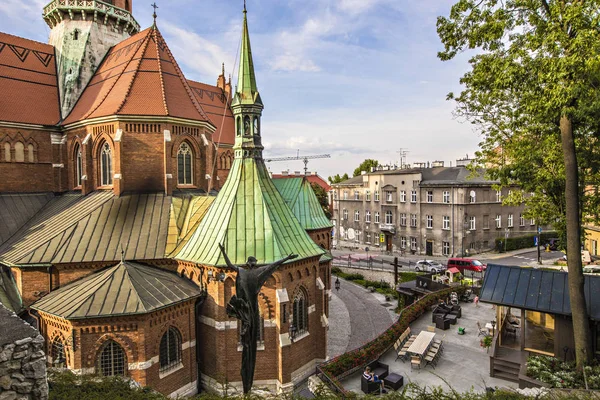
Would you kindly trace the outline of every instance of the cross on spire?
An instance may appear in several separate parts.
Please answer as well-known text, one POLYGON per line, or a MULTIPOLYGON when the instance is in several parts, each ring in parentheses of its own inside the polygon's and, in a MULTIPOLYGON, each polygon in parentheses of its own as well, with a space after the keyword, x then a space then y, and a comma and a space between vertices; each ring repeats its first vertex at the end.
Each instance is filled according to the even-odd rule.
POLYGON ((243 12, 246 13, 247 12, 246 7, 246 0, 244 0, 244 8, 243 12))
POLYGON ((156 9, 160 8, 156 5, 156 3, 155 1, 152 5, 151 3, 151 8, 152 6, 154 10, 153 15, 154 23, 156 23, 157 14, 156 13, 156 9))

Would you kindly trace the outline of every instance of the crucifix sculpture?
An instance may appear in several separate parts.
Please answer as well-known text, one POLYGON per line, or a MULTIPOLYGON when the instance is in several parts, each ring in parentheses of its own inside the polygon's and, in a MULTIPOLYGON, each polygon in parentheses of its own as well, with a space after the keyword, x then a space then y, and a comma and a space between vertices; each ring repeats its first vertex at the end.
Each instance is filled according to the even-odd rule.
POLYGON ((237 318, 241 323, 241 330, 242 357, 241 374, 244 394, 249 393, 252 386, 256 361, 256 356, 258 333, 260 318, 258 304, 258 296, 263 285, 279 266, 288 260, 296 258, 296 254, 291 254, 284 258, 271 264, 258 266, 254 257, 249 256, 246 265, 236 266, 231 263, 222 244, 219 245, 227 266, 237 272, 236 283, 236 294, 232 296, 226 307, 227 316, 237 318))

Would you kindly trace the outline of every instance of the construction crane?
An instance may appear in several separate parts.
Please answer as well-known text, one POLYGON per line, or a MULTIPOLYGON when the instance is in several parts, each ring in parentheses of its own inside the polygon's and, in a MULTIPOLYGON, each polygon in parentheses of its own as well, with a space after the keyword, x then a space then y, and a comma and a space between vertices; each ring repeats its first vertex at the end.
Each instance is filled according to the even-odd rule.
POLYGON ((304 156, 300 156, 299 153, 299 149, 298 152, 296 156, 287 157, 269 158, 265 158, 264 161, 267 162, 279 161, 283 161, 302 160, 304 163, 304 172, 306 176, 307 172, 308 168, 307 169, 308 160, 310 159, 331 158, 330 154, 312 155, 304 156))

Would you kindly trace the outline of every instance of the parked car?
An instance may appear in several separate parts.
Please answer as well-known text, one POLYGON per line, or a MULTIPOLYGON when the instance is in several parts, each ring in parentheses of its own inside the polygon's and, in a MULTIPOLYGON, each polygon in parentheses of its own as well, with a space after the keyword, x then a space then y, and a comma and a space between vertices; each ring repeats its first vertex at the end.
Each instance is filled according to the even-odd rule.
POLYGON ((443 265, 436 261, 432 260, 421 260, 416 262, 415 269, 416 272, 423 271, 433 273, 438 273, 443 271, 446 270, 446 266, 443 265))
POLYGON ((484 272, 487 266, 479 261, 479 260, 467 258, 450 258, 447 263, 447 268, 456 267, 464 276, 464 271, 467 270, 477 272, 484 272))

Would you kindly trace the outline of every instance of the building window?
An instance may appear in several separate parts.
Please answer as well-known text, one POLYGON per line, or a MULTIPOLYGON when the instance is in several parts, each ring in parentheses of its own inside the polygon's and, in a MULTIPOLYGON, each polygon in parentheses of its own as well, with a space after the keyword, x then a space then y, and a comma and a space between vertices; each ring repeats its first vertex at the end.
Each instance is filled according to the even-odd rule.
POLYGON ((525 219, 523 215, 524 214, 520 214, 519 220, 519 224, 520 226, 524 226, 525 224, 525 219))
POLYGON ((442 229, 447 230, 451 229, 450 228, 450 217, 448 216, 443 216, 443 222, 442 229))
POLYGON ((496 191, 496 202, 501 202, 502 200, 502 194, 500 190, 498 191, 496 191))
POLYGON ((35 159, 34 152, 34 148, 33 144, 29 144, 28 147, 28 162, 33 163, 35 159))
POLYGON ((250 128, 250 118, 247 114, 244 118, 244 135, 247 136, 251 135, 250 128))
POLYGON ((348 200, 348 191, 344 191, 343 194, 343 200, 348 200))
POLYGON ((337 200, 338 196, 337 191, 333 191, 333 199, 336 200, 337 200))
POLYGON ((400 244, 402 249, 405 249, 407 244, 407 240, 406 237, 402 236, 401 239, 400 244))
POLYGON ((400 225, 402 226, 406 226, 406 220, 407 222, 406 213, 401 213, 400 216, 400 225))
POLYGON ((501 219, 501 215, 496 215, 495 221, 496 223, 496 228, 501 228, 502 224, 501 219))
POLYGON ((417 246, 417 239, 415 237, 411 237, 410 240, 410 242, 411 250, 415 250, 416 252, 417 246))
POLYGON ((450 192, 448 191, 444 191, 443 194, 443 203, 449 204, 450 202, 450 192))
POLYGON ((18 162, 23 162, 25 161, 24 152, 24 147, 23 143, 19 142, 16 142, 14 147, 15 149, 15 161, 18 162))
POLYGON ((386 191, 386 201, 389 203, 393 201, 393 192, 389 191, 386 191))
POLYGON ((411 221, 410 222, 412 228, 416 228, 417 226, 417 215, 415 214, 411 214, 410 217, 411 221))
POLYGON ((241 118, 238 116, 236 120, 237 122, 237 136, 241 136, 242 132, 242 129, 241 118))
POLYGON ((507 218, 507 226, 510 228, 514 227, 513 226, 513 214, 509 214, 507 218))
POLYGON ((52 362, 52 366, 57 367, 66 367, 66 360, 63 341, 57 338, 52 342, 51 352, 52 362))
POLYGON ((393 218, 392 211, 386 211, 385 216, 385 223, 388 224, 392 224, 393 222, 393 218))
POLYGON ((182 142, 178 150, 177 156, 178 164, 178 183, 181 185, 189 185, 193 184, 193 155, 191 147, 186 142, 182 142))
POLYGON ((412 190, 411 193, 411 203, 416 203, 417 201, 417 192, 416 190, 412 190))
POLYGON ((254 135, 258 136, 260 134, 259 123, 259 119, 258 117, 254 117, 253 124, 254 135))
POLYGON ((426 218, 426 225, 427 229, 432 229, 433 227, 433 216, 431 215, 427 215, 426 218))
POLYGON ((532 226, 536 225, 535 219, 532 218, 530 222, 531 227, 532 226))
POLYGON ((375 190, 374 195, 374 201, 378 202, 380 200, 379 191, 377 190, 375 190))
POLYGON ((112 153, 111 148, 106 141, 101 148, 100 160, 101 168, 101 181, 100 179, 101 186, 108 186, 113 184, 113 176, 112 153))
POLYGON ((98 363, 98 374, 104 376, 124 376, 126 371, 127 362, 125 353, 121 346, 112 340, 108 340, 105 344, 99 356, 98 363))
POLYGON ((4 158, 6 162, 11 162, 11 148, 10 143, 6 142, 4 144, 4 158))
POLYGON ((469 194, 469 202, 471 203, 475 203, 476 201, 476 192, 473 190, 471 190, 469 194))
POLYGON ((469 229, 472 231, 476 230, 476 217, 474 216, 470 216, 469 219, 469 229))
POLYGON ((293 305, 293 316, 292 323, 295 328, 296 334, 302 334, 308 332, 308 313, 307 296, 301 288, 296 294, 294 298, 293 305))
POLYGON ((365 221, 366 223, 370 223, 371 221, 371 213, 370 211, 366 211, 365 216, 365 221))
POLYGON ((354 200, 359 200, 360 198, 359 191, 354 191, 354 200))
POLYGON ((82 154, 80 145, 77 142, 75 149, 75 187, 80 187, 82 184, 82 176, 83 172, 82 163, 82 154))
POLYGON ((427 191, 427 203, 432 203, 433 201, 433 191, 427 191))
POLYGON ((380 214, 379 212, 375 212, 374 218, 374 222, 378 224, 379 222, 380 224, 380 214))
POLYGON ((370 201, 371 199, 371 195, 370 190, 367 190, 366 193, 366 201, 370 201))
POLYGON ((366 243, 370 243, 369 244, 371 243, 371 234, 370 232, 366 232, 366 243))
POLYGON ((348 213, 347 209, 343 209, 343 220, 348 220, 348 213))
POLYGON ((490 221, 489 215, 484 215, 483 218, 483 229, 489 229, 489 219, 490 221))
POLYGON ((179 332, 175 327, 170 327, 166 333, 162 337, 160 343, 159 362, 160 360, 160 371, 163 372, 170 370, 176 367, 181 363, 182 353, 182 340, 179 332))
POLYGON ((442 242, 442 254, 445 256, 449 256, 450 254, 450 243, 448 242, 442 242))
POLYGON ((359 222, 360 220, 360 213, 357 209, 354 214, 354 220, 355 222, 359 222))

